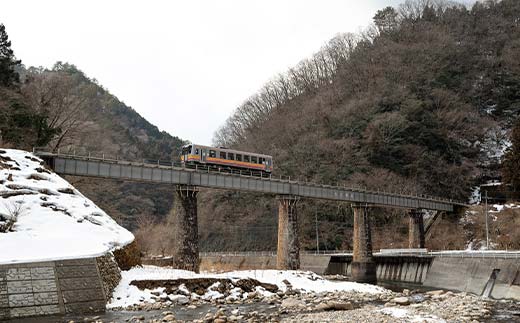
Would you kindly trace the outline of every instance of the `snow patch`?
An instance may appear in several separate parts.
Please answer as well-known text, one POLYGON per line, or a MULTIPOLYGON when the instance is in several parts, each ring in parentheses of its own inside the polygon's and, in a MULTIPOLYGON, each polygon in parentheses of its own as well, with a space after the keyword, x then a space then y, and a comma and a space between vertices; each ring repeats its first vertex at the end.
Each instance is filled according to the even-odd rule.
POLYGON ((387 315, 400 319, 404 319, 408 322, 431 322, 442 323, 446 322, 445 320, 436 316, 432 315, 427 316, 417 315, 411 314, 409 310, 404 308, 394 307, 386 307, 382 309, 381 308, 380 312, 387 315))
MULTIPOLYGON (((276 284, 281 291, 286 291, 288 287, 284 281, 288 281, 293 289, 298 289, 303 292, 309 292, 346 291, 368 293, 381 293, 386 290, 381 287, 373 285, 350 282, 340 282, 330 281, 312 272, 296 271, 260 270, 234 271, 220 274, 208 273, 195 274, 194 272, 163 267, 149 266, 137 267, 122 272, 122 280, 115 290, 111 302, 106 306, 109 308, 122 307, 126 307, 144 302, 148 302, 153 301, 151 290, 139 290, 136 286, 130 285, 130 282, 136 280, 170 280, 186 278, 223 278, 235 281, 242 279, 255 279, 263 283, 276 284)), ((220 298, 224 296, 220 293, 213 290, 217 287, 214 283, 201 298, 205 299, 220 298)), ((235 288, 227 298, 232 299, 242 299, 246 298, 248 294, 242 292, 239 288, 235 288)), ((273 295, 272 293, 257 285, 256 292, 266 297, 273 295)), ((178 289, 189 296, 189 291, 181 286, 178 289)), ((171 299, 176 296, 167 296, 171 299)))
POLYGON ((19 150, 1 149, 0 154, 2 162, 0 166, 0 214, 10 214, 14 204, 20 207, 20 212, 14 225, 10 231, 5 233, 0 233, 0 264, 39 261, 45 261, 99 256, 116 248, 121 247, 133 241, 134 237, 130 232, 117 224, 114 220, 62 178, 44 168, 42 160, 30 153, 19 150))

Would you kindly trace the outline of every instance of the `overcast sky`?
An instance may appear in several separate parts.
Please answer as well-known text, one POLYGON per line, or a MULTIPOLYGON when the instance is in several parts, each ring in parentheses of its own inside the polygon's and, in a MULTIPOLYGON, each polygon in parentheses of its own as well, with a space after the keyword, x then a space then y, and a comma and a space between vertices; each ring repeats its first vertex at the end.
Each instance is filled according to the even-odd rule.
POLYGON ((357 32, 368 25, 377 10, 389 5, 395 6, 402 2, 397 0, 293 0, 289 1, 277 0, 249 1, 245 0, 169 1, 96 1, 9 0, 1 2, 0 23, 4 23, 16 55, 25 65, 51 67, 57 60, 74 64, 159 128, 187 140, 202 144, 209 144, 215 131, 238 105, 276 74, 284 71, 315 52, 338 32, 357 32))

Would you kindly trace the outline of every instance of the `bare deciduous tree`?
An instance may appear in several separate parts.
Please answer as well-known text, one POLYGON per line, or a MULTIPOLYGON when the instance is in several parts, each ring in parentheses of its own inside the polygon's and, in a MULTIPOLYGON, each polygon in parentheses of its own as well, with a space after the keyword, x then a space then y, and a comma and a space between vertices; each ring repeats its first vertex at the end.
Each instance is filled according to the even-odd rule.
POLYGON ((59 130, 50 143, 51 149, 56 150, 69 142, 80 129, 81 123, 85 120, 87 112, 86 108, 92 101, 95 97, 96 92, 95 85, 84 82, 76 75, 62 71, 55 67, 52 71, 41 68, 31 68, 28 72, 26 84, 22 87, 23 94, 28 98, 31 105, 37 112, 45 114, 48 120, 48 126, 59 130))

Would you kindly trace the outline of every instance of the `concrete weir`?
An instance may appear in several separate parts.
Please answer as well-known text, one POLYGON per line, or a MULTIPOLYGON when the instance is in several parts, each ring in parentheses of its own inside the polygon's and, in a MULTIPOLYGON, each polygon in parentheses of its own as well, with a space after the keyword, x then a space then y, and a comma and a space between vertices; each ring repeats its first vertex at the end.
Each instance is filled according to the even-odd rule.
POLYGON ((298 235, 298 225, 297 204, 300 198, 289 196, 279 196, 278 199, 279 206, 278 213, 278 233, 277 256, 277 269, 284 269, 295 270, 300 269, 300 255, 299 251, 300 247, 298 235))
POLYGON ((373 259, 370 221, 369 216, 369 209, 367 205, 354 204, 353 206, 354 218, 354 233, 353 240, 354 244, 353 248, 352 277, 354 281, 361 283, 371 283, 375 284, 377 282, 376 269, 376 264, 373 259))
POLYGON ((197 208, 197 198, 198 190, 192 186, 177 185, 175 193, 175 197, 172 218, 177 232, 177 236, 175 240, 175 246, 174 255, 175 253, 174 264, 175 268, 199 272, 199 258, 198 235, 197 208))
MULTIPOLYGON (((379 282, 394 282, 399 283, 422 284, 426 278, 427 273, 433 259, 433 256, 384 256, 378 255, 373 257, 377 280, 379 282)), ((350 277, 354 280, 354 273, 355 267, 352 256, 348 255, 343 255, 339 256, 330 256, 330 261, 325 272, 327 274, 338 274, 350 277)))

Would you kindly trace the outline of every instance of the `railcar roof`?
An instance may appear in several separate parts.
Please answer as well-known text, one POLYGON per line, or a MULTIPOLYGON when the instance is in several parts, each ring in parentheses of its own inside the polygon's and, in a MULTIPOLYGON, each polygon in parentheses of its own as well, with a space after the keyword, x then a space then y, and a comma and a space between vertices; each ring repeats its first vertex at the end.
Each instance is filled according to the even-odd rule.
POLYGON ((189 145, 185 145, 182 147, 187 147, 191 145, 203 148, 228 152, 236 153, 240 154, 253 155, 264 157, 272 158, 272 156, 259 153, 249 152, 241 151, 225 148, 221 148, 208 146, 196 144, 187 144, 189 145))

